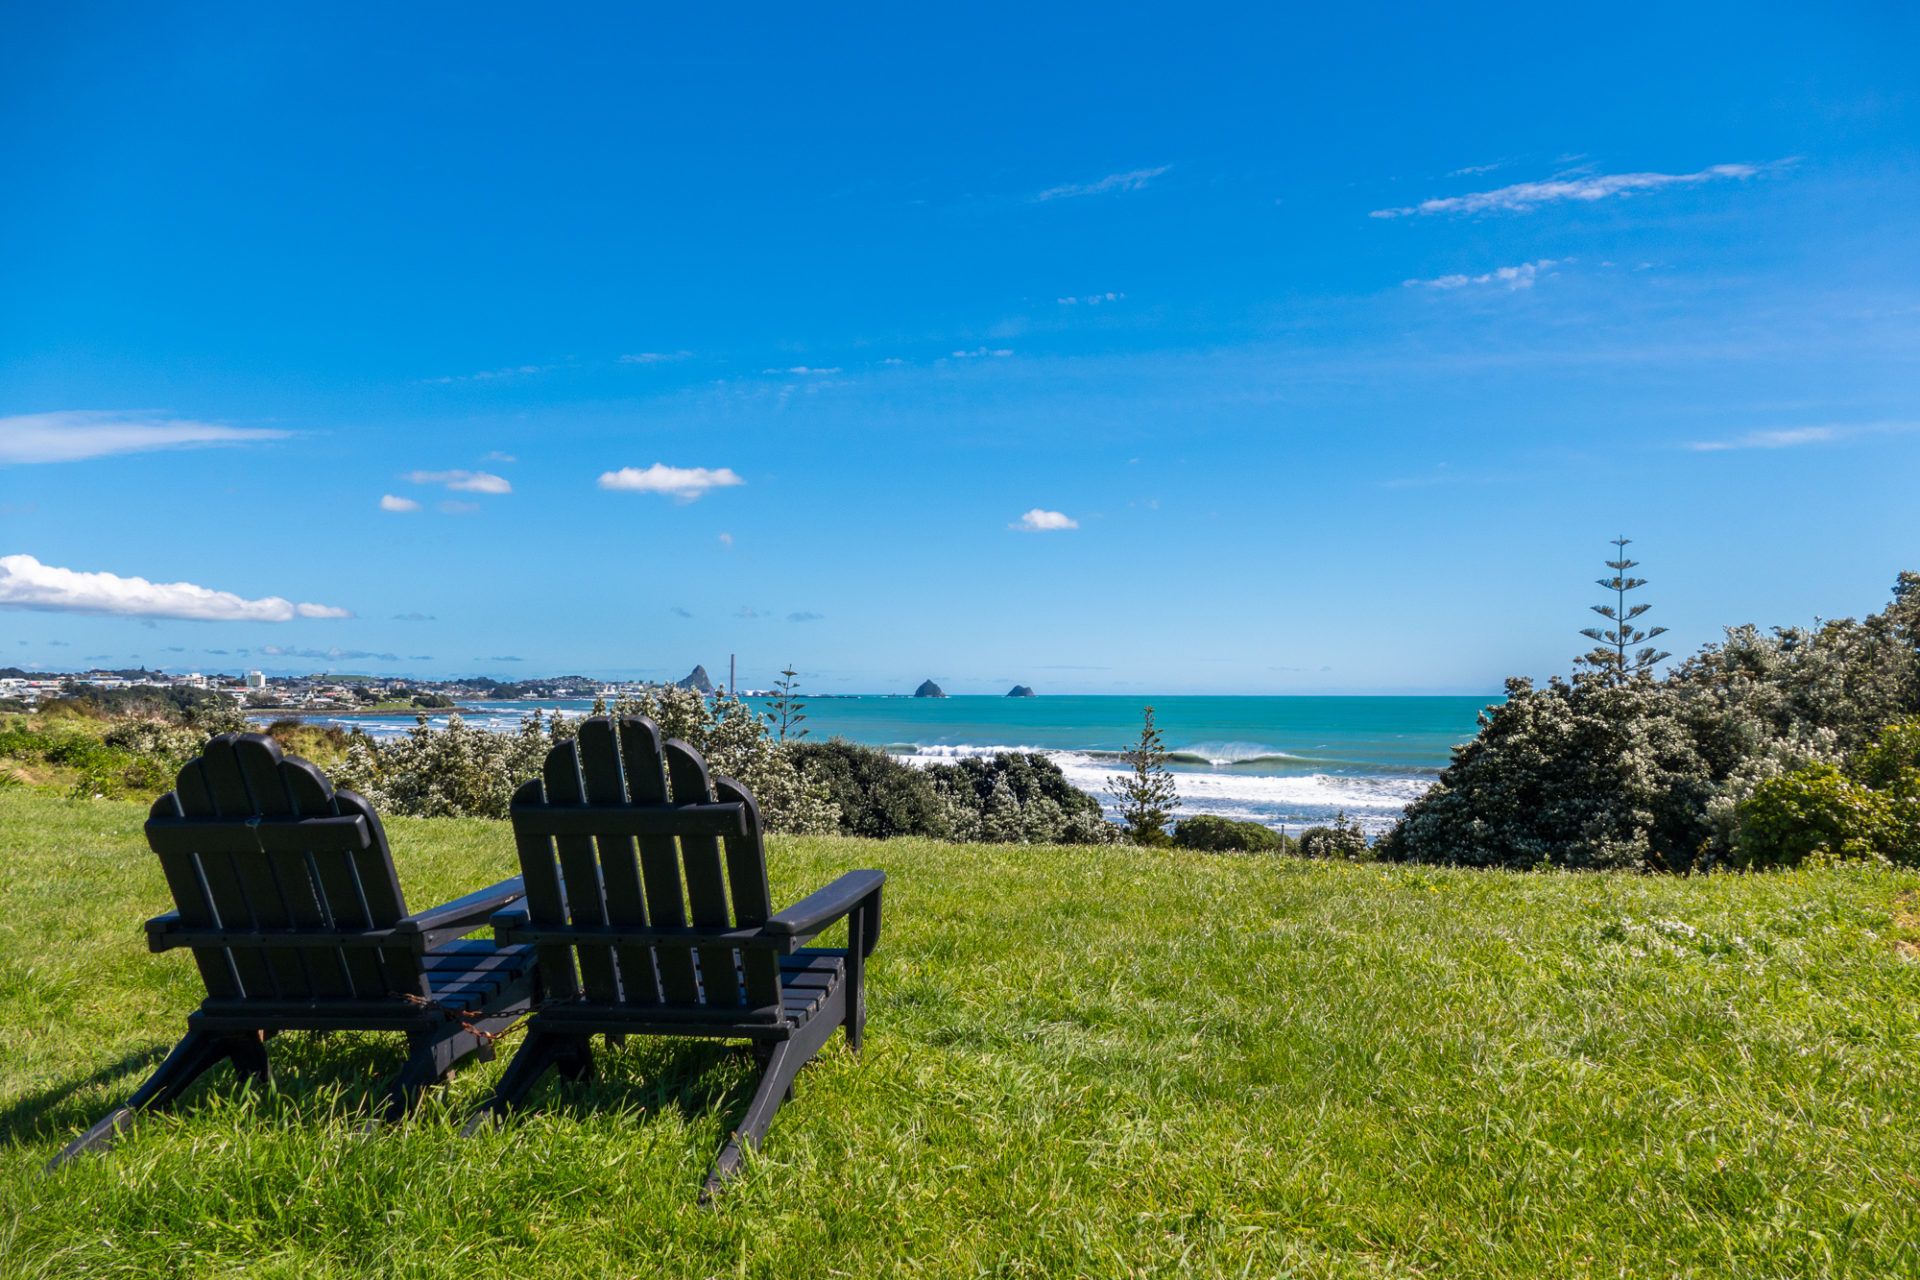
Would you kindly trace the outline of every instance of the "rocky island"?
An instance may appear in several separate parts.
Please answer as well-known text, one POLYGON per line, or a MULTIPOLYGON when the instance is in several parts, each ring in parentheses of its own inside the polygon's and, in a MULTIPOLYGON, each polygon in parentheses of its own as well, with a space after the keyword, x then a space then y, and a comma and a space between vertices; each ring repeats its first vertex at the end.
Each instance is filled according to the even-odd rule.
POLYGON ((1005 696, 1011 698, 1029 698, 1037 696, 1030 686, 1015 684, 1005 696))
POLYGON ((915 691, 913 696, 917 698, 943 698, 947 696, 941 688, 929 678, 921 684, 915 691))
POLYGON ((689 675, 676 683, 676 687, 694 690, 704 695, 714 694, 714 687, 703 665, 696 665, 689 675))

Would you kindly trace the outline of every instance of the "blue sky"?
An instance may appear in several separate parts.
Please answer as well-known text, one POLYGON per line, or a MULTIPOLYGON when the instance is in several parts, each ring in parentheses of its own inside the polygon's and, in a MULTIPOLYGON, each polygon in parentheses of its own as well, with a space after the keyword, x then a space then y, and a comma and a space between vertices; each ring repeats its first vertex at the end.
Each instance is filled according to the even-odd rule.
POLYGON ((1487 692, 1506 674, 1564 670, 1611 536, 1631 534, 1672 648, 1691 649, 1732 621, 1803 622, 1879 608, 1898 569, 1920 567, 1920 127, 1913 10, 1889 5, 1479 6, 1469 15, 1408 6, 908 10, 819 6, 672 15, 619 8, 70 5, 0 9, 0 665, 668 676, 739 653, 743 683, 764 684, 789 660, 820 690, 900 690, 932 675, 953 691, 1487 692))

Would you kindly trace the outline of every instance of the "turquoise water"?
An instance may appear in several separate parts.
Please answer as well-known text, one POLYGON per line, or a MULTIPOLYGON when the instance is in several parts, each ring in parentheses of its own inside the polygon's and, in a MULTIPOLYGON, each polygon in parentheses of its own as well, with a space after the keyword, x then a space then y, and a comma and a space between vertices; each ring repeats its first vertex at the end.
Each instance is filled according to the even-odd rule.
MULTIPOLYGON (((1009 749, 1044 750, 1081 787, 1098 794, 1120 768, 1113 757, 1139 735, 1142 707, 1150 700, 1173 761, 1183 813, 1216 813, 1290 828, 1320 822, 1343 810, 1374 831, 1383 828, 1430 783, 1448 759, 1450 747, 1473 736, 1478 713, 1496 697, 1379 697, 1045 696, 1027 699, 960 695, 941 699, 865 696, 808 699, 804 727, 816 739, 836 736, 879 747, 920 763, 1009 749)), ((477 726, 508 731, 535 707, 584 713, 590 702, 480 702, 466 719, 477 726)), ((415 722, 409 716, 342 719, 381 737, 406 731, 415 722)))

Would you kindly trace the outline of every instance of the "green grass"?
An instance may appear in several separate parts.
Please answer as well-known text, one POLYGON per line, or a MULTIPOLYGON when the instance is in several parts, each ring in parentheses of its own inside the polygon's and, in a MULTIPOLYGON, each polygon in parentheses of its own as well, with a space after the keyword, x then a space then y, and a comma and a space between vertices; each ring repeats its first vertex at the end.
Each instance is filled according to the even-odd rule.
MULTIPOLYGON (((836 1041, 804 1075, 760 1157, 715 1212, 695 1207, 700 1177, 751 1084, 746 1062, 692 1042, 629 1043, 588 1088, 543 1084, 531 1112, 472 1142, 454 1134, 503 1061, 463 1071, 414 1122, 361 1137, 370 1092, 400 1060, 397 1042, 376 1037, 276 1038, 277 1089, 252 1093, 217 1071, 171 1117, 146 1119, 114 1150, 46 1178, 43 1161, 139 1083, 200 995, 186 957, 145 953, 138 924, 168 904, 133 803, 57 799, 0 790, 0 1275, 970 1276, 974 1275, 1785 1276, 1920 1275, 1920 875, 1868 870, 1824 870, 1695 880, 1392 869, 1244 856, 801 840, 774 842, 776 897, 787 899, 847 868, 877 864, 890 873, 887 926, 873 969, 868 1048, 856 1061, 836 1041)), ((390 827, 410 901, 424 906, 513 870, 504 823, 395 820, 390 827)))

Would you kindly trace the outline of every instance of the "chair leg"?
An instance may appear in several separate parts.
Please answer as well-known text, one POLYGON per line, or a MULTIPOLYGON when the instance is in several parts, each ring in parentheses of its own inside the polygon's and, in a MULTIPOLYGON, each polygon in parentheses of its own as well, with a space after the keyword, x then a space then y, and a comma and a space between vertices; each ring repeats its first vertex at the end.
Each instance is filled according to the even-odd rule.
POLYGON ((762 1077, 743 1118, 720 1151, 699 1196, 700 1204, 710 1204, 742 1166, 747 1148, 758 1150, 781 1103, 792 1099, 795 1080, 801 1068, 814 1057, 847 1016, 844 1007, 835 1008, 848 998, 844 985, 828 997, 827 1006, 815 1013, 790 1039, 776 1043, 764 1052, 762 1077))
POLYGON ((148 1078, 125 1103, 100 1120, 61 1151, 46 1167, 50 1173, 84 1151, 104 1149, 127 1127, 138 1112, 163 1110, 177 1100, 198 1077, 223 1060, 232 1060, 238 1073, 263 1079, 267 1073, 265 1051, 256 1035, 223 1035, 196 1029, 189 1031, 148 1078))
POLYGON ((415 1033, 409 1037, 410 1054, 390 1088, 381 1121, 394 1124, 404 1118, 419 1104, 427 1089, 444 1081, 456 1067, 472 1056, 489 1061, 493 1055, 490 1043, 465 1028, 456 1027, 431 1033, 415 1033))
POLYGON ((793 1081, 804 1058, 794 1052, 792 1042, 787 1040, 776 1045, 768 1056, 756 1091, 739 1126, 732 1132, 716 1158, 700 1195, 700 1203, 709 1203, 741 1169, 746 1148, 758 1149, 781 1103, 790 1098, 793 1081))
POLYGON ((548 1068, 558 1069, 564 1077, 574 1081, 583 1080, 591 1074, 592 1062, 590 1046, 586 1037, 545 1032, 536 1028, 531 1031, 509 1064, 493 1093, 470 1118, 462 1129, 462 1136, 470 1136, 490 1124, 494 1117, 517 1108, 548 1068))

